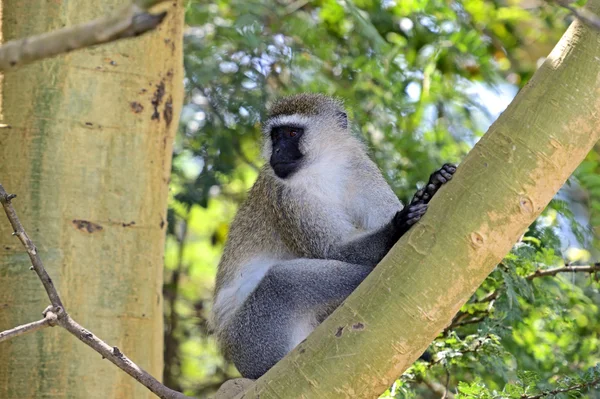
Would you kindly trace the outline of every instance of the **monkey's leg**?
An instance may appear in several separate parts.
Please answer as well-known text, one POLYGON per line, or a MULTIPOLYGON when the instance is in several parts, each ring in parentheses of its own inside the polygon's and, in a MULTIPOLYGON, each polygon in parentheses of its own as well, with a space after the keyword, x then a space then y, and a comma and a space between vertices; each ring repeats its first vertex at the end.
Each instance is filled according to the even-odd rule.
POLYGON ((225 342, 228 353, 243 376, 249 378, 258 378, 297 345, 357 287, 371 271, 371 267, 351 264, 333 260, 307 259, 297 259, 283 262, 272 266, 256 288, 245 301, 228 326, 224 334, 225 342))
POLYGON ((439 189, 444 184, 449 181, 452 177, 456 170, 456 166, 451 164, 445 164, 438 170, 431 174, 428 182, 426 186, 415 194, 412 199, 410 205, 423 204, 427 204, 439 189))

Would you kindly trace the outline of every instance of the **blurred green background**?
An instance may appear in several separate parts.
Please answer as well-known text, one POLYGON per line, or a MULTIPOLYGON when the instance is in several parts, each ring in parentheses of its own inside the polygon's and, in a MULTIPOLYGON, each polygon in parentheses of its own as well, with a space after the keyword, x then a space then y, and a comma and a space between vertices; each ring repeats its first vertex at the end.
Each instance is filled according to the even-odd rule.
MULTIPOLYGON (((235 211, 255 179, 260 165, 260 123, 268 103, 280 95, 307 91, 334 94, 346 102, 355 132, 365 140, 389 183, 404 202, 425 182, 429 174, 445 162, 459 162, 544 60, 574 17, 554 3, 536 0, 466 1, 385 0, 255 1, 236 0, 208 2, 194 0, 187 2, 185 44, 186 98, 174 151, 165 264, 165 384, 198 397, 209 397, 224 380, 238 376, 236 369, 221 357, 207 326, 216 267, 235 211)), ((524 278, 537 270, 571 264, 594 265, 600 221, 600 148, 592 153, 503 262, 494 271, 445 332, 431 345, 432 362, 418 362, 382 396, 386 398, 480 398, 579 397, 600 398, 592 387, 599 378, 600 295, 597 273, 562 273, 551 277, 524 278)))

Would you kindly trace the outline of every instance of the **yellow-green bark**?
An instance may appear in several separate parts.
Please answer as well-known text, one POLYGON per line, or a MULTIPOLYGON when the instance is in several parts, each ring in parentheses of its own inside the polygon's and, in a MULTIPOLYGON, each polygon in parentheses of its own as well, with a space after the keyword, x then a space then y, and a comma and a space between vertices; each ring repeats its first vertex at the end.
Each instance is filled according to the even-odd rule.
MULTIPOLYGON (((459 167, 453 179, 434 198, 426 215, 393 249, 358 289, 311 336, 258 381, 243 398, 374 398, 380 394, 415 361, 508 251, 530 224, 540 213, 600 137, 600 33, 577 22, 571 27, 540 69, 459 167)), ((592 0, 597 12, 600 0, 592 0)))
MULTIPOLYGON (((1 89, 1 123, 11 126, 0 130, 0 180, 7 190, 18 195, 13 202, 25 227, 37 246, 70 314, 79 322, 109 343, 118 347, 142 367, 158 378, 162 373, 162 260, 166 221, 166 205, 172 144, 182 100, 182 52, 183 2, 173 1, 163 4, 169 14, 158 30, 137 38, 78 51, 21 68, 4 76, 1 89)), ((63 330, 54 327, 0 344, 0 398, 136 398, 153 397, 148 390, 63 330)), ((6 220, 0 220, 0 331, 38 319, 49 302, 40 282, 30 270, 28 259, 6 220)), ((124 4, 118 0, 86 1, 2 0, 2 33, 4 41, 39 33, 90 20, 114 11, 124 4)))

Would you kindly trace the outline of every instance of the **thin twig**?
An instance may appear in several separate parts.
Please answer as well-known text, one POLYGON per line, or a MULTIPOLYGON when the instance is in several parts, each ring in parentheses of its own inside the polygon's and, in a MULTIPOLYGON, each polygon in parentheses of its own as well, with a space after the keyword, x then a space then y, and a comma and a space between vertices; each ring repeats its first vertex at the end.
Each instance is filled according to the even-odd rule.
MULTIPOLYGON (((593 273, 600 272, 600 262, 589 265, 573 266, 569 265, 548 269, 539 269, 523 278, 530 281, 537 278, 542 277, 555 276, 560 273, 565 273, 569 272, 576 273, 593 273)), ((484 315, 480 317, 475 317, 468 319, 469 316, 473 316, 476 314, 471 314, 467 312, 458 312, 453 319, 450 325, 444 329, 444 335, 455 328, 460 326, 479 323, 484 320, 491 310, 491 306, 488 306, 488 309, 477 313, 484 315)), ((489 293, 482 298, 473 302, 474 303, 483 303, 490 302, 491 304, 498 298, 501 287, 499 288, 489 293)))
POLYGON ((559 388, 551 390, 541 392, 540 394, 533 395, 529 395, 525 394, 521 395, 521 399, 539 399, 548 396, 555 396, 561 393, 572 392, 570 391, 580 390, 593 387, 598 384, 600 384, 600 378, 596 378, 596 379, 589 382, 574 385, 570 387, 564 388, 559 388))
POLYGON ((450 392, 447 389, 447 387, 436 381, 425 379, 427 378, 422 378, 421 381, 428 387, 431 392, 435 394, 440 396, 441 398, 450 399, 454 399, 454 395, 450 392))
POLYGON ((572 7, 570 1, 562 0, 553 0, 562 7, 568 10, 577 18, 589 26, 596 29, 600 30, 600 17, 591 11, 585 8, 576 8, 572 7))
POLYGON ((58 323, 73 335, 107 359, 138 381, 156 395, 162 399, 183 399, 188 397, 165 386, 123 354, 119 348, 110 346, 91 332, 80 325, 67 314, 59 318, 58 323))
POLYGON ((560 273, 569 272, 576 272, 591 273, 600 272, 600 263, 596 263, 592 265, 578 266, 568 266, 560 267, 549 269, 539 269, 525 277, 528 280, 532 280, 535 278, 549 276, 554 276, 560 273))
MULTIPOLYGON (((0 200, 12 227, 30 256, 34 269, 43 283, 53 307, 44 311, 45 318, 53 319, 49 324, 55 323, 64 328, 81 341, 90 347, 138 381, 161 399, 183 399, 188 397, 163 385, 151 375, 137 365, 121 352, 119 348, 110 346, 92 333, 80 325, 70 317, 63 305, 59 295, 43 265, 36 248, 25 231, 10 201, 17 196, 6 193, 4 188, 0 183, 0 200)), ((22 334, 11 334, 8 339, 22 334)))
POLYGON ((32 332, 34 332, 44 328, 56 325, 57 319, 57 315, 53 312, 48 309, 47 310, 44 315, 43 319, 16 327, 15 328, 0 332, 0 342, 22 335, 32 332))
POLYGON ((167 13, 151 14, 144 11, 151 6, 166 0, 149 0, 143 1, 137 0, 138 5, 133 4, 110 15, 82 24, 53 31, 30 37, 9 41, 0 47, 0 71, 4 71, 36 61, 83 48, 131 37, 138 36, 155 28, 160 24, 167 13))
POLYGON ((54 286, 50 277, 44 267, 41 259, 35 246, 25 231, 14 209, 11 204, 11 200, 15 198, 17 195, 7 193, 0 183, 0 201, 9 220, 14 232, 13 235, 17 236, 25 248, 31 261, 33 269, 40 279, 44 287, 52 305, 56 308, 64 308, 58 292, 54 286))

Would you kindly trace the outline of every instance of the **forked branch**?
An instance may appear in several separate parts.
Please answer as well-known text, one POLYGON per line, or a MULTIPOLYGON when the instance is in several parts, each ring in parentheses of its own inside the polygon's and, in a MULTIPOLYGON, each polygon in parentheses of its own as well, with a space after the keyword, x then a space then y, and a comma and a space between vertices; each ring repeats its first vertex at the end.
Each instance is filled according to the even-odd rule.
POLYGON ((46 270, 34 244, 25 231, 11 202, 16 196, 5 191, 4 187, 0 184, 0 201, 14 231, 14 235, 18 237, 29 255, 33 268, 42 282, 52 304, 44 312, 44 319, 17 327, 0 333, 0 342, 50 326, 58 325, 66 330, 131 376, 159 397, 163 399, 183 399, 188 397, 165 386, 122 353, 120 349, 109 345, 72 319, 66 311, 59 294, 46 270))

